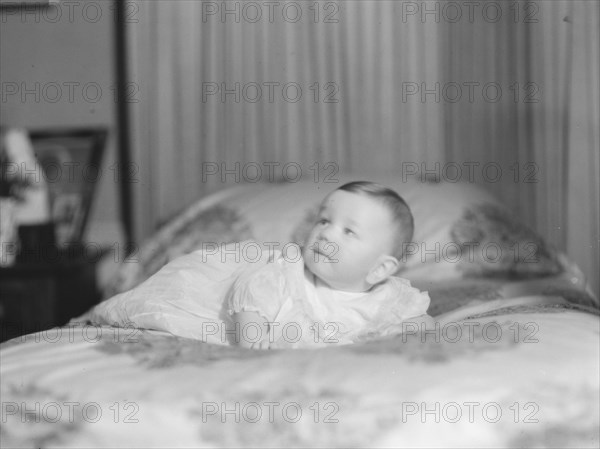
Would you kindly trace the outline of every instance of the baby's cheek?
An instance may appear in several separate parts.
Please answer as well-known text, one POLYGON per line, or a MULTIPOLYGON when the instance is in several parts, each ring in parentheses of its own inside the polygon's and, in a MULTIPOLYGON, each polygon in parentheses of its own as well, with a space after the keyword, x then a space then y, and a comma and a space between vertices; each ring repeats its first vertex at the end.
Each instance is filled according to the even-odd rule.
POLYGON ((312 254, 312 250, 315 246, 315 239, 309 236, 306 240, 303 245, 303 256, 307 257, 311 255, 312 254))

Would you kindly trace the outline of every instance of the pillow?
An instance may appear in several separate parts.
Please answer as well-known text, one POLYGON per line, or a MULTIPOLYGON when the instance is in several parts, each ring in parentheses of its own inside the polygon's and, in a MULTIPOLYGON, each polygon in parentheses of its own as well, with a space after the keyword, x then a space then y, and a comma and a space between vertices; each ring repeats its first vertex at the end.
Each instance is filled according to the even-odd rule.
POLYGON ((209 207, 197 207, 203 203, 197 203, 173 219, 142 245, 140 249, 125 259, 115 278, 108 285, 102 293, 102 298, 108 298, 131 289, 159 271, 164 265, 178 257, 192 252, 202 247, 203 243, 208 242, 227 243, 246 240, 250 238, 250 231, 236 211, 217 204, 209 207))
POLYGON ((400 194, 410 206, 414 217, 415 227, 413 242, 407 244, 402 268, 398 275, 411 280, 443 280, 467 278, 495 277, 517 279, 554 275, 563 271, 557 252, 548 246, 541 237, 525 225, 505 207, 486 191, 469 183, 430 183, 415 181, 403 182, 397 177, 384 176, 344 175, 334 184, 317 184, 308 182, 275 186, 246 201, 240 213, 250 228, 254 239, 265 242, 269 241, 282 245, 292 242, 302 245, 317 216, 319 204, 325 195, 345 183, 354 180, 370 180, 388 186, 400 194))
POLYGON ((302 244, 316 217, 318 206, 325 196, 343 184, 355 180, 369 180, 388 186, 400 194, 410 206, 415 219, 415 230, 413 242, 407 245, 402 268, 398 275, 413 281, 431 281, 488 277, 517 279, 554 275, 565 270, 559 261, 558 252, 548 246, 541 237, 522 223, 490 194, 470 183, 430 183, 417 181, 403 182, 399 177, 363 174, 340 174, 335 182, 320 182, 300 181, 295 183, 253 184, 237 185, 201 199, 169 222, 140 248, 134 263, 124 263, 112 288, 104 292, 105 298, 134 287, 157 271, 170 260, 200 248, 203 243, 225 243, 250 239, 269 244, 279 250, 289 243, 302 244))

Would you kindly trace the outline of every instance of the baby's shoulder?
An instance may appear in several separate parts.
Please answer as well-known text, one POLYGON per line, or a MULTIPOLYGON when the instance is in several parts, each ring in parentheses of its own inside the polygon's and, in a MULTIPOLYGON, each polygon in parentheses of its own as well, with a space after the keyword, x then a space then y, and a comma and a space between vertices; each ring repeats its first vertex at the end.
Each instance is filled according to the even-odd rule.
POLYGON ((398 277, 389 277, 384 283, 382 290, 385 306, 394 309, 418 308, 416 309, 428 308, 430 301, 429 296, 427 292, 423 292, 412 286, 409 280, 398 277))
POLYGON ((427 292, 423 292, 417 288, 413 287, 408 279, 392 276, 382 283, 379 291, 386 303, 397 304, 408 304, 424 302, 429 303, 429 295, 427 292))
POLYGON ((393 276, 384 281, 381 285, 381 290, 385 291, 388 295, 395 296, 405 294, 411 294, 415 292, 419 292, 419 290, 413 287, 408 279, 393 276))
POLYGON ((395 276, 390 276, 386 281, 387 283, 395 288, 413 288, 409 280, 407 279, 395 276))

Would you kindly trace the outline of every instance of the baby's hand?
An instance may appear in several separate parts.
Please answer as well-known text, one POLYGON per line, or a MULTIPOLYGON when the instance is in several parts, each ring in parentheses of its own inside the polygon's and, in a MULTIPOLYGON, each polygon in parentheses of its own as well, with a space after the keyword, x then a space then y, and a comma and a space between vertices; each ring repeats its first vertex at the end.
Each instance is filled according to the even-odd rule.
POLYGON ((240 347, 256 349, 269 349, 269 327, 267 322, 256 312, 248 312, 245 311, 241 312, 233 313, 232 319, 236 325, 236 339, 235 343, 240 347), (260 340, 253 342, 246 338, 243 332, 239 332, 240 329, 245 329, 247 325, 251 325, 255 328, 258 328, 260 332, 259 336, 260 340))

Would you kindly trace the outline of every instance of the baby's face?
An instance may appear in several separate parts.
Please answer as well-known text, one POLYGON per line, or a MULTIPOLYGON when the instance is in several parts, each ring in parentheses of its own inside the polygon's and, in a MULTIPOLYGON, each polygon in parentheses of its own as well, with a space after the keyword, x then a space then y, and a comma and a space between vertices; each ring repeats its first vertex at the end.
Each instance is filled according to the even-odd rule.
POLYGON ((372 286, 366 279, 369 273, 383 257, 389 256, 394 243, 393 224, 392 216, 385 206, 367 196, 338 190, 324 198, 317 221, 306 240, 303 252, 304 261, 309 270, 332 288, 347 291, 366 291, 372 286))

